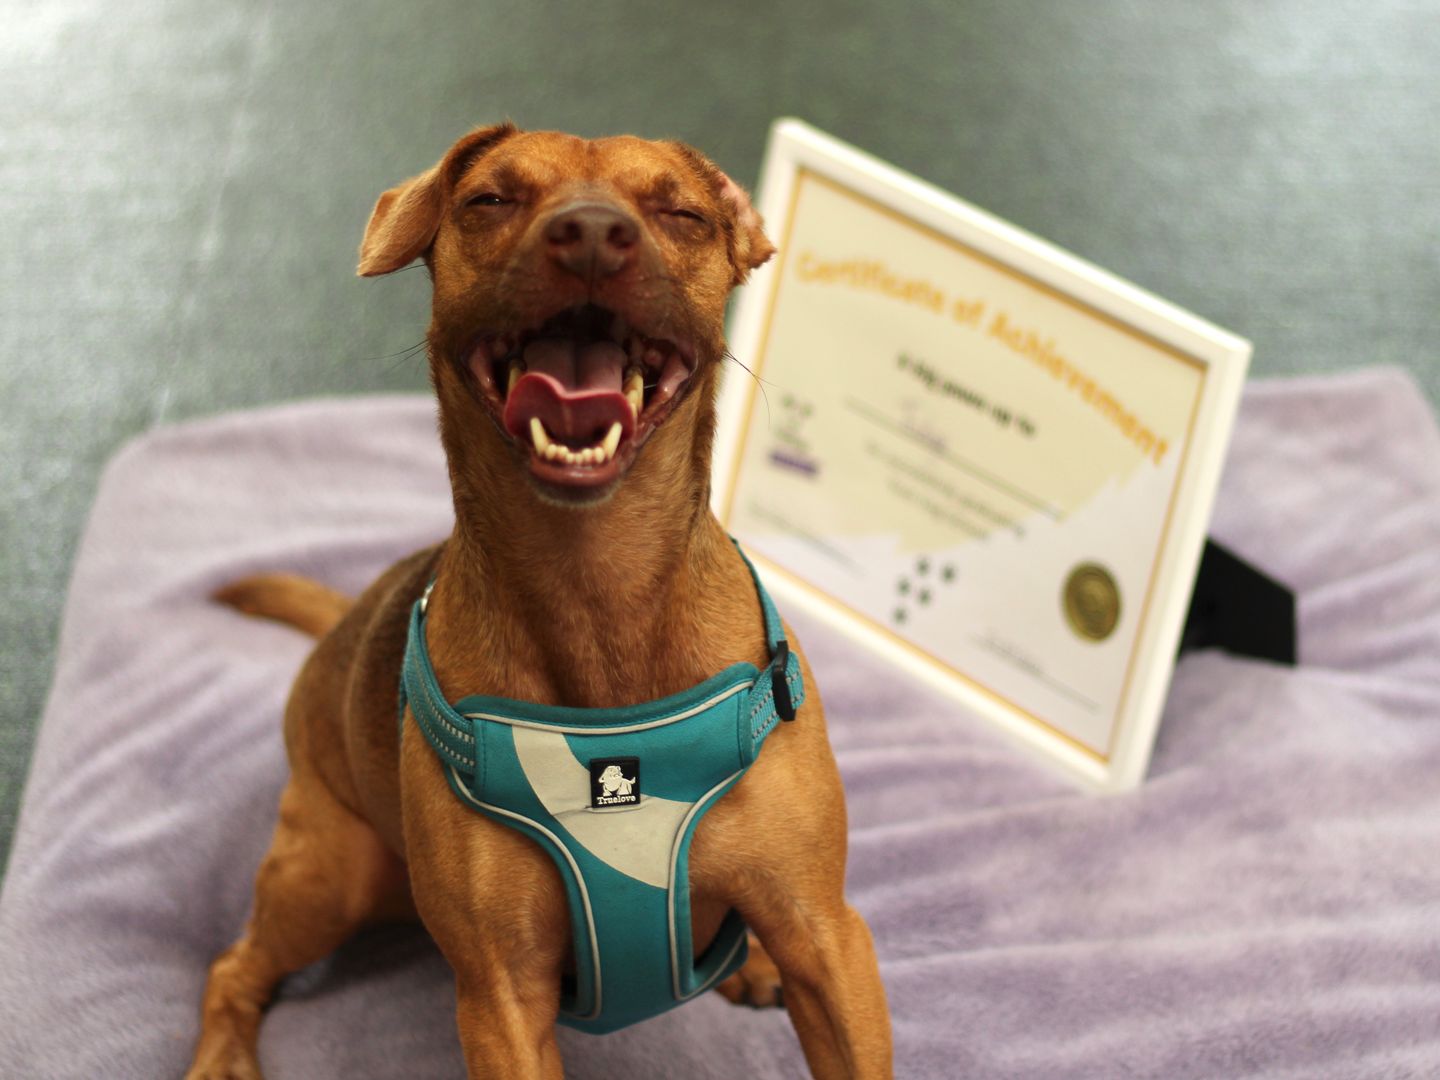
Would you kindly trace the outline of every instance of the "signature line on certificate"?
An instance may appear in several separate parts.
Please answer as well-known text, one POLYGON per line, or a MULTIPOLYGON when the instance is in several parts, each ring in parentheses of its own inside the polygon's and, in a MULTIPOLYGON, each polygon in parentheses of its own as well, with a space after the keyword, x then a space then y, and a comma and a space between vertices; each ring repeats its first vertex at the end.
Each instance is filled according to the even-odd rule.
POLYGON ((1063 512, 1042 499, 947 451, 938 449, 913 432, 866 404, 854 399, 846 399, 846 405, 849 409, 870 422, 921 446, 948 463, 997 490, 1027 505, 1055 521, 1060 521, 1064 517, 1063 512))
POLYGON ((1080 692, 1048 674, 1035 662, 1011 646, 993 636, 976 634, 971 637, 979 645, 1011 662, 1031 676, 1093 713, 1100 707, 1098 703, 1080 692))

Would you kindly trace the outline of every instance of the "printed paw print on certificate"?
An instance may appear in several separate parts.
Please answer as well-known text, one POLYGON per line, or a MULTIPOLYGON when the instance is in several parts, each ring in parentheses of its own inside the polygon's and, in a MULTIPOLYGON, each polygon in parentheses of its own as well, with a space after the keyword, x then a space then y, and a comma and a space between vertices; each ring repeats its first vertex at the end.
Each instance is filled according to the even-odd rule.
POLYGON ((771 464, 812 477, 819 474, 820 465, 803 433, 804 424, 814 412, 812 403, 787 392, 780 400, 778 418, 775 422, 773 432, 775 443, 770 454, 771 464))
POLYGON ((944 591, 958 579, 958 570, 952 562, 936 563, 930 556, 920 556, 915 562, 910 572, 901 576, 896 583, 896 602, 891 614, 892 622, 898 626, 906 626, 918 609, 927 608, 937 603, 944 591))
POLYGON ((813 403, 797 396, 787 391, 781 398, 781 417, 780 424, 782 428, 788 429, 793 437, 799 438, 800 434, 799 430, 813 413, 813 403))

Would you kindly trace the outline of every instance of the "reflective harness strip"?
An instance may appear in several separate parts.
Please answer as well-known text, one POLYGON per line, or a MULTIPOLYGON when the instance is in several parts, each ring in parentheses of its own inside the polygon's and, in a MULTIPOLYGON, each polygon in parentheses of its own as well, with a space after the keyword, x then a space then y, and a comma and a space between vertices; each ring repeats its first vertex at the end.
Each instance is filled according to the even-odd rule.
POLYGON ((533 838, 551 856, 565 885, 574 941, 575 977, 562 988, 561 1022, 592 1033, 608 1032, 651 1017, 698 995, 738 969, 746 957, 746 927, 736 911, 728 912, 713 942, 698 959, 693 955, 688 864, 690 846, 698 821, 744 774, 779 721, 793 719, 805 696, 798 658, 790 652, 778 613, 747 559, 762 607, 771 662, 762 670, 749 663, 735 664, 688 691, 643 704, 613 709, 579 709, 475 695, 451 704, 439 688, 424 638, 428 592, 412 608, 400 693, 401 724, 407 702, 419 729, 441 761, 453 793, 466 805, 533 838))

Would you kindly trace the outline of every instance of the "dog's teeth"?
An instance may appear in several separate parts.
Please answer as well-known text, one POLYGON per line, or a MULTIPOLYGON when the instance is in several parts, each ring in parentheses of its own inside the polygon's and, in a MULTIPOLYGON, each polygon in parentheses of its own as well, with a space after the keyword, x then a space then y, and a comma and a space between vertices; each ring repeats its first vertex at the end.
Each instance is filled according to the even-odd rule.
POLYGON ((537 454, 546 460, 560 462, 571 465, 599 465, 613 456, 622 436, 622 424, 615 421, 599 444, 578 450, 574 450, 551 438, 538 417, 531 417, 530 432, 537 454))
POLYGON ((626 377, 623 392, 631 406, 633 415, 637 419, 643 407, 644 378, 640 368, 631 368, 626 377))
MULTIPOLYGON (((512 392, 522 373, 522 366, 519 361, 513 361, 509 364, 507 383, 507 395, 512 392)), ((539 423, 538 418, 532 418, 532 423, 539 423)))
POLYGON ((614 456, 622 434, 622 425, 618 421, 613 423, 602 441, 600 448, 603 455, 602 460, 608 460, 614 456))

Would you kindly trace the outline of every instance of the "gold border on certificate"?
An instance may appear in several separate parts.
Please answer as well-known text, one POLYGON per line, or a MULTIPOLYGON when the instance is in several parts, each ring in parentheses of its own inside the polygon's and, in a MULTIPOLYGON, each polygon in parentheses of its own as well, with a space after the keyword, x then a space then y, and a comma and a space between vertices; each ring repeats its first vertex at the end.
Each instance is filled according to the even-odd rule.
MULTIPOLYGON (((1056 582, 1055 604, 1077 638, 1099 643, 1108 638, 1123 610, 1132 622, 1117 693, 1113 683, 1094 746, 866 611, 761 550, 747 549, 763 570, 789 584, 819 609, 834 611, 940 675, 970 688, 971 692, 1036 732, 1039 748, 1058 742, 1096 766, 1079 770, 1087 781, 1110 788, 1136 782, 1147 758, 1180 625, 1175 608, 1186 601, 1249 348, 1247 344, 1014 230, 963 204, 793 121, 782 121, 776 129, 767 166, 767 189, 775 171, 784 192, 762 191, 762 204, 772 226, 779 225, 779 256, 742 301, 750 310, 739 317, 746 363, 753 373, 722 407, 721 425, 732 425, 717 460, 717 512, 723 524, 732 528, 756 412, 758 388, 771 356, 775 318, 789 274, 798 209, 810 184, 852 201, 1037 294, 1192 369, 1196 382, 1171 403, 1185 419, 1173 473, 1153 492, 1151 526, 1160 521, 1152 549, 1145 540, 1148 564, 1132 561, 1131 595, 1126 597, 1104 565, 1087 565, 1086 552, 1077 550, 1069 581, 1056 582), (1127 724, 1139 698, 1144 718, 1127 724), (1142 662, 1146 692, 1135 693, 1142 662), (1198 460, 1191 460, 1202 437, 1207 443, 1198 460), (1140 752, 1119 743, 1145 742, 1140 752), (1087 289, 1104 307, 1086 300, 1087 289), (1163 677, 1150 670, 1164 663, 1163 677), (1195 338, 1195 350, 1181 346, 1195 338)), ((1120 673, 1122 656, 1115 654, 1108 670, 1120 673)))

